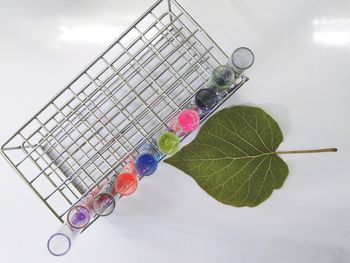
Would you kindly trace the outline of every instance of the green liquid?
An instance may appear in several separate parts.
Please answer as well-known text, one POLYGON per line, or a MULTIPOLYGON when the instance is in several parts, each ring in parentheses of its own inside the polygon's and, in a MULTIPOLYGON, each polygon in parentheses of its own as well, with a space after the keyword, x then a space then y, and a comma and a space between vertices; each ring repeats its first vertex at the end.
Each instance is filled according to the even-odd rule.
POLYGON ((157 144, 159 151, 163 154, 167 155, 171 155, 178 151, 179 150, 180 142, 179 138, 174 134, 170 132, 164 132, 159 138, 157 144))

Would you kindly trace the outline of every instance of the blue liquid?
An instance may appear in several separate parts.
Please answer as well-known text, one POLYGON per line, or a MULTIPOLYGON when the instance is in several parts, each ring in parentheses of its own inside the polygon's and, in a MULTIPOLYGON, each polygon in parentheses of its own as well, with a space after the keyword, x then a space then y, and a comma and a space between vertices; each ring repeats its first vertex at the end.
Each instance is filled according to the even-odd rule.
POLYGON ((161 154, 156 150, 157 148, 157 143, 154 139, 151 143, 146 143, 143 147, 141 151, 143 153, 147 153, 152 154, 154 158, 158 161, 161 159, 161 154))
POLYGON ((144 176, 148 176, 152 174, 156 171, 158 164, 157 160, 155 158, 152 154, 148 153, 146 153, 139 155, 136 159, 135 164, 135 168, 139 175, 144 176))

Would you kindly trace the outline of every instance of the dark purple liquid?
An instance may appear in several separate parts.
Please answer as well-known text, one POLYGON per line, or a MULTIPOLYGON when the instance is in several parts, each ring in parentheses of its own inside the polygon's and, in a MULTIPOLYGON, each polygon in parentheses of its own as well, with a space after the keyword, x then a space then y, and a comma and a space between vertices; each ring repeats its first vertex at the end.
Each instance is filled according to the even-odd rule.
POLYGON ((207 111, 215 107, 215 106, 218 102, 218 98, 217 94, 215 90, 206 88, 206 89, 199 90, 195 96, 195 104, 202 110, 207 111))

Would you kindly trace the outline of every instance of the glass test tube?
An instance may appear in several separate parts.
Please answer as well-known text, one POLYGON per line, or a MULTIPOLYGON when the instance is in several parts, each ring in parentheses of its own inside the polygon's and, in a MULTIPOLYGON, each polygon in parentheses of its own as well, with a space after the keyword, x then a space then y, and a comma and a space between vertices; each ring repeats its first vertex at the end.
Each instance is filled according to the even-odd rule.
POLYGON ((114 184, 114 189, 116 193, 116 198, 118 198, 122 195, 125 196, 133 194, 136 190, 138 186, 138 175, 136 170, 134 166, 134 161, 131 161, 127 163, 127 164, 123 169, 121 173, 116 177, 114 184))
POLYGON ((135 168, 139 176, 148 176, 153 174, 157 169, 158 165, 158 161, 159 161, 161 156, 160 155, 156 150, 152 143, 147 143, 142 149, 140 154, 136 157, 135 162, 135 168))
POLYGON ((202 117, 212 110, 217 104, 219 101, 219 96, 215 90, 210 88, 206 88, 199 90, 196 94, 194 100, 195 106, 196 104, 197 111, 200 117, 202 117))
MULTIPOLYGON (((100 186, 96 186, 96 187, 92 189, 84 199, 71 209, 68 213, 66 222, 62 224, 61 228, 48 239, 47 246, 48 250, 52 255, 57 256, 62 256, 68 253, 74 240, 88 224, 93 215, 92 208, 92 201, 101 188, 100 186)), ((104 182, 102 180, 102 185, 104 182)))
MULTIPOLYGON (((81 229, 86 227, 90 221, 94 213, 93 208, 92 210, 92 205, 94 198, 100 191, 102 187, 98 185, 92 189, 83 199, 68 212, 67 217, 67 222, 70 226, 71 228, 76 229, 81 229)), ((101 186, 107 183, 107 179, 106 179, 101 182, 101 186)))
POLYGON ((72 243, 75 239, 81 232, 82 229, 72 229, 68 223, 64 223, 58 231, 51 236, 48 240, 47 244, 47 248, 50 253, 51 254, 55 256, 62 256, 68 253, 71 247, 72 243))
POLYGON ((180 141, 179 137, 175 134, 171 132, 167 131, 160 135, 159 139, 158 137, 157 145, 159 152, 160 152, 165 155, 172 155, 176 153, 179 150, 180 146, 180 141))
POLYGON ((99 215, 100 216, 105 216, 109 215, 114 211, 116 204, 116 199, 115 197, 116 193, 114 189, 114 184, 116 176, 113 176, 105 185, 101 190, 96 196, 94 196, 92 203, 92 208, 95 214, 99 215))
POLYGON ((215 68, 212 73, 210 83, 209 82, 209 87, 215 90, 219 93, 223 92, 231 88, 234 83, 236 78, 236 74, 232 67, 231 67, 227 65, 222 65, 215 68))
POLYGON ((236 74, 236 78, 238 78, 243 72, 251 67, 254 63, 255 58, 254 54, 249 48, 245 47, 240 47, 233 51, 233 52, 227 64, 228 65, 232 67, 236 74))
POLYGON ((197 111, 193 109, 185 109, 180 112, 172 122, 171 127, 171 131, 176 134, 180 137, 191 131, 195 130, 199 125, 200 119, 199 115, 197 111))

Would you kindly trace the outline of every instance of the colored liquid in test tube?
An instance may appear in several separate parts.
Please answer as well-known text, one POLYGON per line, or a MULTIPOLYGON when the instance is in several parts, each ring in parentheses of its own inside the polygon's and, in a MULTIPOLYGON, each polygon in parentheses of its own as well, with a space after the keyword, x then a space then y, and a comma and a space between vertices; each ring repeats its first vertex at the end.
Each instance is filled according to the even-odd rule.
POLYGON ((232 67, 231 67, 227 65, 222 65, 217 67, 213 70, 213 72, 211 78, 211 87, 213 87, 218 92, 222 92, 228 90, 233 84, 235 80, 235 73, 232 67))
POLYGON ((195 96, 195 102, 196 106, 200 109, 200 115, 204 115, 205 114, 216 106, 219 100, 219 98, 216 91, 212 89, 206 88, 198 91, 195 96))
POLYGON ((147 153, 142 153, 136 158, 135 163, 135 168, 139 175, 142 176, 147 176, 151 175, 156 171, 158 166, 158 162, 155 157, 154 154, 145 152, 147 153))
POLYGON ((129 162, 124 168, 124 170, 117 176, 115 181, 114 184, 114 191, 120 195, 125 195, 125 196, 133 194, 136 190, 138 186, 138 178, 137 173, 134 167, 134 163, 133 162, 129 162))
POLYGON ((89 223, 92 216, 92 212, 90 208, 93 197, 99 192, 101 188, 98 186, 91 190, 85 198, 75 206, 69 210, 66 221, 61 227, 58 232, 54 233, 48 240, 47 245, 48 250, 52 255, 57 256, 62 256, 66 254, 70 249, 73 241, 89 223))
POLYGON ((199 126, 200 118, 197 111, 190 109, 186 109, 182 111, 181 111, 174 122, 172 126, 172 131, 177 133, 177 132, 181 131, 186 132, 190 132, 194 130, 199 126))
MULTIPOLYGON (((86 227, 89 223, 92 216, 93 211, 92 208, 92 203, 95 196, 100 192, 101 188, 100 186, 95 186, 75 207, 71 208, 67 215, 67 222, 70 226, 71 228, 76 229, 81 229, 86 227)), ((101 184, 105 184, 107 180, 106 180, 101 183, 101 184)))
POLYGON ((92 204, 92 208, 95 213, 96 214, 100 216, 106 216, 110 214, 114 211, 116 203, 116 201, 115 197, 116 193, 114 189, 115 175, 113 178, 108 181, 108 182, 94 198, 92 204))
POLYGON ((77 229, 85 228, 90 221, 91 216, 90 214, 90 210, 86 207, 81 205, 77 205, 70 210, 67 216, 67 220, 69 225, 74 228, 77 229))
POLYGON ((158 160, 159 162, 161 156, 160 155, 156 150, 156 145, 155 147, 154 142, 150 143, 148 143, 144 145, 142 150, 140 154, 136 157, 135 162, 135 168, 139 176, 147 176, 151 175, 157 170, 158 166, 158 160))
POLYGON ((174 134, 170 132, 164 132, 159 138, 157 142, 157 144, 159 152, 160 152, 165 155, 171 155, 175 153, 179 150, 180 144, 180 139, 174 134))

